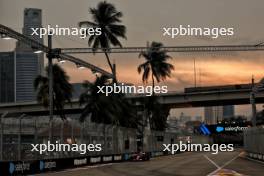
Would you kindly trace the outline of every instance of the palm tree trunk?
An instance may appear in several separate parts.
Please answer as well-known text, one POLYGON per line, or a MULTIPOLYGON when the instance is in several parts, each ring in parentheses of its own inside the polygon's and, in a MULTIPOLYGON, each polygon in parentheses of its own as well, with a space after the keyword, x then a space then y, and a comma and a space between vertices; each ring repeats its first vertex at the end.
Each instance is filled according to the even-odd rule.
POLYGON ((114 69, 113 65, 111 63, 108 53, 105 51, 104 53, 106 57, 108 64, 114 77, 113 81, 116 82, 117 82, 116 75, 116 71, 114 69))
POLYGON ((104 145, 103 154, 106 154, 106 147, 107 149, 106 144, 106 140, 107 142, 106 135, 106 125, 107 124, 103 123, 103 131, 104 141, 104 145))
POLYGON ((108 64, 110 68, 112 73, 114 73, 113 67, 110 60, 108 53, 105 51, 104 53, 106 57, 107 61, 108 64))
POLYGON ((49 140, 51 144, 53 141, 53 119, 50 119, 49 122, 49 140))
POLYGON ((152 97, 154 94, 154 89, 155 85, 154 74, 152 72, 152 97))

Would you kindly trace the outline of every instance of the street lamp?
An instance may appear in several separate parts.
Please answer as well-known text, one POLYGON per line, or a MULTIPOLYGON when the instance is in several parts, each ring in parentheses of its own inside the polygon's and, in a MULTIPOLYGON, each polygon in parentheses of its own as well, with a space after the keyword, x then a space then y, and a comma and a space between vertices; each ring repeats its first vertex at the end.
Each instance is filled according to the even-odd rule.
POLYGON ((49 124, 49 139, 51 143, 52 141, 53 129, 53 106, 54 108, 53 101, 53 63, 52 65, 53 53, 54 55, 52 48, 52 35, 49 34, 48 37, 48 50, 49 48, 47 55, 48 61, 48 65, 49 81, 49 117, 50 115, 49 124))
POLYGON ((1 38, 5 40, 8 40, 13 39, 6 34, 2 33, 1 36, 1 38))
POLYGON ((21 158, 21 140, 22 126, 22 118, 23 118, 27 115, 23 114, 19 116, 19 128, 18 143, 18 159, 20 162, 21 158))
POLYGON ((31 46, 31 48, 32 48, 34 53, 37 54, 39 54, 43 52, 43 51, 38 48, 40 47, 35 46, 31 46))
POLYGON ((44 51, 38 50, 34 51, 35 54, 39 54, 43 52, 44 51))
POLYGON ((62 64, 66 62, 66 60, 59 58, 58 57, 58 61, 61 65, 62 64))

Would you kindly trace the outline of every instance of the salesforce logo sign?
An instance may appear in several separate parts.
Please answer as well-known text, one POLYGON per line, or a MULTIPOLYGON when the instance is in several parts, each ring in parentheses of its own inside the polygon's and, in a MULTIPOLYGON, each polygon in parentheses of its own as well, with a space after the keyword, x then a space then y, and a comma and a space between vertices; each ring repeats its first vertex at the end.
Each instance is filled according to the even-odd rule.
POLYGON ((9 165, 9 173, 12 174, 13 174, 15 170, 15 166, 14 163, 10 162, 9 165))
POLYGON ((221 132, 224 131, 224 127, 220 126, 217 126, 216 129, 217 132, 221 132))
POLYGON ((220 133, 221 132, 225 131, 226 132, 241 132, 247 129, 249 127, 245 127, 235 126, 236 127, 230 126, 228 127, 216 126, 216 132, 220 133))

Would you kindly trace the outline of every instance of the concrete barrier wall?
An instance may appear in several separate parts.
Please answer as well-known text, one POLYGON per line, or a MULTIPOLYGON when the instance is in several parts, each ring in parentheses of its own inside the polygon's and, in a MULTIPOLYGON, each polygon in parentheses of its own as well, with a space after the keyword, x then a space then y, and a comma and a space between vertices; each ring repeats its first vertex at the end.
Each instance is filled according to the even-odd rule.
POLYGON ((208 136, 196 135, 192 135, 191 138, 191 143, 196 144, 213 144, 213 139, 212 138, 208 136))
POLYGON ((255 127, 253 128, 248 128, 244 133, 244 148, 246 151, 249 157, 261 160, 264 160, 264 127, 255 127))

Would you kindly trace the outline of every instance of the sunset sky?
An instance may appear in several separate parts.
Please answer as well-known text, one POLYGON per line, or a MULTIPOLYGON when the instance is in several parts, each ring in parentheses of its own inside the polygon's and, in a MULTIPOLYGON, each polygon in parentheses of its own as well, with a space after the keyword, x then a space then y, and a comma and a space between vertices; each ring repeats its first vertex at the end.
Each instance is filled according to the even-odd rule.
MULTIPOLYGON (((127 28, 127 40, 122 40, 123 46, 145 46, 147 41, 158 41, 162 42, 167 46, 209 45, 221 45, 256 44, 264 41, 264 25, 263 21, 264 15, 264 1, 256 0, 198 0, 124 0, 108 0, 116 5, 117 9, 124 13, 123 22, 127 28), (176 27, 179 25, 190 25, 194 27, 234 27, 234 36, 220 37, 217 39, 212 39, 208 37, 189 37, 191 36, 178 37, 173 39, 163 36, 162 27, 176 27)), ((249 83, 252 75, 258 80, 264 76, 264 64, 263 52, 225 52, 223 53, 168 53, 174 58, 170 61, 174 66, 176 70, 172 73, 172 77, 162 84, 167 84, 170 90, 181 90, 185 87, 194 86, 194 58, 196 62, 197 80, 197 84, 202 86, 209 85, 249 83)), ((95 0, 52 0, 0 0, 0 23, 10 27, 20 32, 23 25, 23 12, 24 8, 42 8, 43 26, 50 24, 54 26, 58 25, 61 27, 77 27, 77 22, 91 19, 88 11, 89 7, 94 7, 99 1, 95 0)), ((136 84, 142 84, 141 77, 137 72, 137 66, 144 61, 143 58, 139 59, 137 54, 113 54, 109 56, 117 65, 118 79, 124 82, 128 82, 136 84)), ((87 41, 73 36, 69 37, 59 36, 54 36, 54 47, 59 47, 63 48, 72 47, 87 47, 87 41)), ((63 66, 71 78, 71 82, 80 82, 86 79, 95 79, 89 70, 77 70, 74 64, 66 63, 63 66)), ((95 55, 76 55, 87 61, 108 70, 107 64, 104 55, 99 54, 95 55)), ((14 42, 10 41, 0 41, 0 51, 8 51, 14 49, 14 42)), ((248 108, 239 106, 236 109, 238 114, 248 114, 248 108)), ((203 114, 203 110, 199 107, 198 114, 203 114)), ((180 113, 175 112, 176 116, 180 113)))

